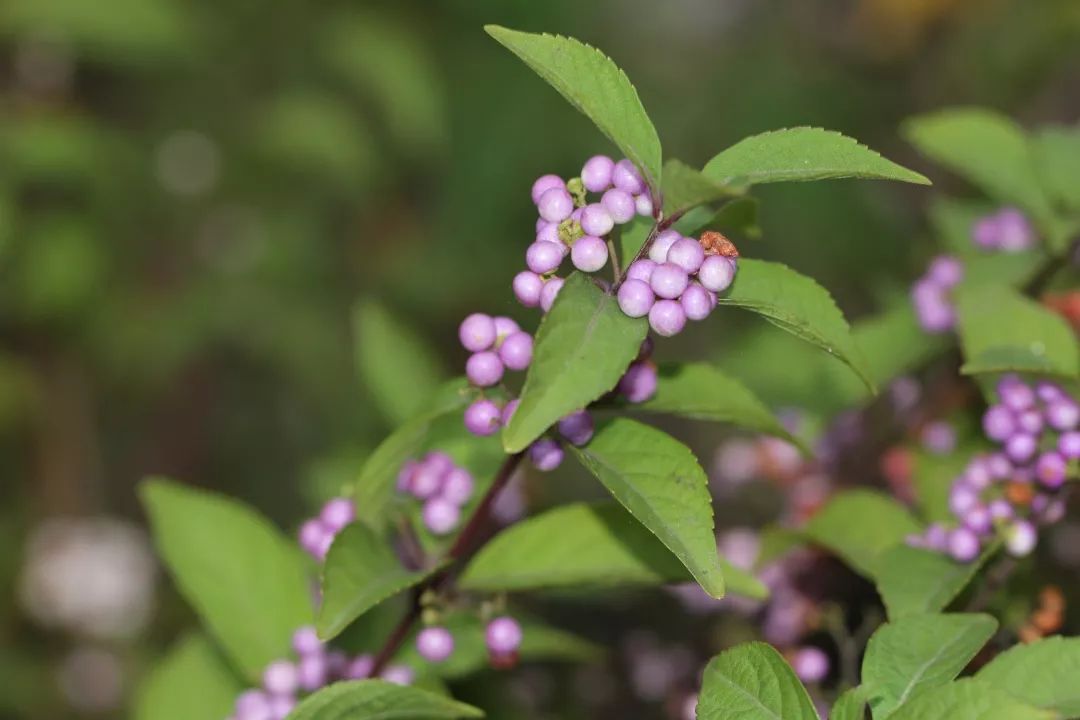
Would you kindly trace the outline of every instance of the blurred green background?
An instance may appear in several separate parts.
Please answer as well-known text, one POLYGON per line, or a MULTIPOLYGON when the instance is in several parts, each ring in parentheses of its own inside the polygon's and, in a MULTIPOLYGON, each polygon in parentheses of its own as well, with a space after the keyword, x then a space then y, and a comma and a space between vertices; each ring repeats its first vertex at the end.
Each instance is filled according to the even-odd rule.
MULTIPOLYGON (((464 359, 454 339, 458 320, 473 309, 535 321, 514 304, 508 281, 522 264, 536 214, 527 195, 533 178, 548 171, 573 176, 587 155, 613 150, 588 122, 482 31, 483 23, 569 34, 600 47, 628 71, 659 131, 667 154, 697 165, 746 134, 803 123, 838 129, 933 177, 941 189, 965 191, 902 145, 896 127, 907 115, 947 105, 978 104, 1004 110, 1026 124, 1075 121, 1080 112, 1080 3, 1073 0, 599 0, 592 2, 501 0, 330 2, 219 0, 7 0, 0 8, 0 605, 0 718, 117 717, 116 707, 146 664, 192 618, 161 581, 150 616, 132 633, 89 633, 73 624, 27 616, 18 586, 31 556, 28 540, 47 518, 97 517, 141 521, 133 488, 148 473, 164 474, 242 497, 290 529, 316 500, 336 491, 407 407, 358 373, 352 311, 357 300, 373 300, 432 347, 442 373, 457 372, 464 359), (110 672, 73 650, 119 657, 110 672), (109 697, 90 697, 112 678, 118 690, 109 697)), ((762 189, 764 239, 743 246, 744 254, 780 259, 821 280, 855 318, 910 281, 932 249, 920 214, 932 191, 889 184, 838 182, 762 189)), ((720 318, 672 343, 666 354, 737 352, 740 325, 720 318)))

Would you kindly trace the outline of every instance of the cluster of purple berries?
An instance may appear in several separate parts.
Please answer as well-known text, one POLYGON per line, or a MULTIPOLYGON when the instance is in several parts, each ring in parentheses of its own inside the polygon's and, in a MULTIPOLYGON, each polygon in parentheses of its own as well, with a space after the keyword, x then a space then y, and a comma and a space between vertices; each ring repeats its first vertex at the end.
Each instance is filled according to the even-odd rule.
POLYGON ((646 183, 633 163, 626 159, 616 162, 603 154, 591 158, 584 164, 580 176, 567 181, 556 175, 543 175, 534 182, 530 193, 539 213, 536 229, 536 239, 526 251, 527 270, 521 272, 513 279, 513 289, 518 300, 527 307, 541 307, 545 313, 549 310, 563 284, 564 279, 554 276, 568 254, 574 267, 583 272, 591 273, 603 269, 609 258, 607 237, 617 225, 628 223, 637 215, 649 216, 653 215, 653 204, 646 183), (597 202, 588 202, 587 193, 603 193, 597 202))
POLYGON ((422 518, 426 528, 435 535, 445 535, 454 530, 460 522, 462 508, 472 496, 475 480, 466 469, 456 465, 447 453, 433 450, 420 460, 407 460, 399 471, 397 486, 398 491, 412 496, 423 502, 422 518))
MULTIPOLYGON (((493 619, 487 623, 485 631, 485 643, 492 666, 499 668, 511 667, 517 663, 517 654, 523 638, 523 632, 519 622, 508 616, 501 616, 493 619)), ((436 663, 444 662, 453 654, 455 643, 453 636, 449 630, 441 626, 430 626, 421 630, 416 639, 416 648, 421 657, 429 662, 436 663)))
MULTIPOLYGON (((527 369, 532 360, 533 342, 532 336, 521 330, 516 322, 506 317, 493 317, 480 313, 473 313, 465 318, 459 327, 459 338, 463 347, 472 353, 466 364, 466 374, 471 384, 480 389, 490 388, 500 383, 507 369, 519 371, 527 369)), ((492 399, 481 397, 465 410, 464 421, 468 430, 477 436, 489 436, 507 423, 516 405, 511 403, 501 406, 492 399)))
POLYGON ((737 268, 736 256, 717 253, 703 235, 702 241, 683 236, 671 228, 658 233, 649 251, 649 257, 636 260, 628 267, 625 278, 619 287, 617 295, 619 306, 625 314, 631 317, 648 317, 651 328, 660 335, 667 337, 678 334, 685 327, 687 320, 704 320, 717 305, 717 294, 727 289, 733 282, 737 268))
POLYGON ((299 541, 302 548, 311 556, 320 561, 324 560, 337 534, 356 518, 356 510, 354 502, 349 498, 339 497, 330 500, 324 505, 318 516, 309 520, 302 524, 299 530, 299 541))
POLYGON ((995 213, 982 217, 973 224, 971 231, 971 239, 976 246, 984 250, 1008 252, 1018 252, 1028 249, 1034 244, 1036 236, 1034 229, 1024 214, 1016 208, 1006 207, 995 213))
POLYGON ((928 333, 939 334, 952 330, 956 323, 956 312, 951 296, 951 291, 963 278, 964 271, 962 262, 953 256, 943 255, 933 259, 924 274, 913 286, 911 293, 913 305, 920 327, 928 333))
POLYGON ((945 552, 961 563, 975 560, 991 538, 1000 534, 1009 553, 1018 557, 1030 554, 1037 542, 1037 526, 1059 521, 1064 513, 1064 502, 1057 494, 1067 480, 1070 462, 1080 458, 1080 405, 1056 384, 1042 381, 1033 387, 1012 374, 1000 380, 997 388, 999 403, 992 405, 983 416, 983 429, 988 438, 1003 447, 999 453, 977 455, 950 487, 949 506, 958 523, 953 529, 932 523, 921 537, 909 538, 909 543, 945 552))

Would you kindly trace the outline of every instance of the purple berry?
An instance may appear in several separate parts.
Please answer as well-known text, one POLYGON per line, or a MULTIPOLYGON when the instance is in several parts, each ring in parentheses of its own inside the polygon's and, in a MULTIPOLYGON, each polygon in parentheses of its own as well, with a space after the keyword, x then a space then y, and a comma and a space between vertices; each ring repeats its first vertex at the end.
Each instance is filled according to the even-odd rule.
POLYGON ((526 307, 535 307, 539 305, 541 294, 544 284, 543 279, 536 274, 530 271, 521 271, 513 279, 512 287, 515 295, 519 302, 526 307))
POLYGON ((418 635, 416 641, 416 646, 419 653, 425 660, 435 663, 443 662, 450 657, 454 649, 454 640, 452 634, 444 627, 429 627, 422 630, 418 635))
POLYGON ((507 403, 502 412, 501 417, 502 426, 507 426, 521 402, 519 398, 515 398, 507 403))
POLYGON ((1012 505, 1006 500, 1002 498, 996 498, 989 504, 988 509, 992 519, 995 521, 1004 521, 1009 520, 1015 515, 1012 505))
POLYGON ((1067 397, 1059 386, 1053 383, 1045 381, 1041 381, 1036 384, 1035 392, 1038 398, 1045 403, 1049 404, 1057 400, 1067 397))
POLYGON ((943 552, 946 549, 948 540, 948 531, 944 526, 939 523, 932 523, 926 528, 925 541, 928 548, 943 552))
POLYGON ((965 483, 959 482, 955 482, 950 489, 949 500, 949 507, 953 514, 959 517, 964 516, 969 510, 977 505, 979 501, 979 493, 965 483))
POLYGON ((459 328, 459 338, 463 347, 471 352, 478 352, 489 349, 494 343, 497 337, 493 319, 486 314, 474 313, 465 318, 459 328))
POLYGON ((292 696, 271 696, 269 699, 269 720, 285 720, 297 704, 296 698, 292 696))
POLYGON ((422 514, 424 524, 434 535, 443 535, 452 531, 457 525, 460 519, 460 511, 459 506, 441 497, 436 497, 426 501, 423 507, 422 514))
POLYGON ((499 428, 501 412, 500 408, 492 401, 485 399, 480 399, 469 405, 464 414, 464 422, 467 429, 472 433, 479 436, 487 436, 493 434, 499 428))
POLYGON ((588 204, 583 208, 580 221, 581 227, 585 234, 598 237, 606 235, 614 228, 614 221, 611 215, 605 207, 601 203, 588 204))
POLYGON ((635 209, 639 216, 650 217, 653 215, 654 207, 651 197, 646 193, 638 195, 634 197, 635 209))
POLYGON ((1066 457, 1055 451, 1049 451, 1040 455, 1036 462, 1035 469, 1036 478, 1045 487, 1052 489, 1060 488, 1064 484, 1068 470, 1066 457))
POLYGON ((286 660, 278 660, 269 664, 264 671, 262 678, 263 689, 273 695, 291 695, 296 692, 298 685, 297 667, 286 660))
POLYGON ((495 385, 502 379, 504 368, 498 353, 489 351, 475 353, 470 356, 466 364, 466 374, 470 382, 477 387, 489 387, 495 385))
POLYGON ((548 242, 535 242, 528 247, 526 254, 526 263, 530 271, 539 275, 544 275, 552 272, 558 268, 567 253, 564 245, 548 242))
POLYGON ((1025 434, 1018 433, 1013 435, 1006 441, 1004 449, 1009 459, 1018 464, 1023 464, 1029 461, 1034 455, 1037 449, 1037 441, 1034 436, 1025 434))
POLYGON ((517 652, 523 639, 523 632, 521 627, 515 619, 505 616, 495 618, 489 622, 485 630, 485 643, 490 653, 497 656, 510 655, 517 652))
POLYGON ((1070 431, 1060 435, 1058 442, 1058 450, 1064 457, 1070 460, 1080 459, 1080 431, 1070 431))
POLYGON ((411 685, 415 678, 415 673, 409 666, 401 664, 395 664, 387 667, 380 675, 381 679, 394 684, 401 685, 411 685))
POLYGON ((830 667, 829 657, 821 649, 811 646, 807 646, 796 651, 792 659, 792 667, 799 678, 805 683, 819 683, 827 677, 830 667))
POLYGON ((554 188, 565 189, 566 185, 562 178, 553 174, 547 174, 538 178, 533 184, 531 190, 531 196, 534 204, 538 204, 543 194, 547 191, 554 188))
POLYGON ((325 528, 332 533, 339 532, 356 518, 356 508, 352 500, 345 498, 333 498, 323 506, 319 518, 325 528))
POLYGON ((998 231, 998 227, 994 216, 988 216, 979 219, 972 225, 971 238, 974 244, 981 249, 990 250, 997 249, 999 244, 998 231))
POLYGON ((689 280, 688 274, 685 269, 673 263, 665 262, 654 269, 650 279, 650 286, 658 297, 671 300, 678 298, 688 286, 689 280))
POLYGON ((593 437, 594 425, 591 415, 585 410, 580 410, 563 417, 558 423, 558 431, 567 441, 576 446, 583 446, 593 437))
POLYGON ((318 637, 316 630, 313 626, 303 626, 294 632, 292 639, 292 648, 298 655, 303 656, 319 653, 321 655, 323 648, 323 643, 318 637))
POLYGON ((588 159, 583 166, 580 177, 586 190, 590 192, 602 192, 611 187, 613 171, 615 163, 610 157, 603 155, 597 155, 588 159))
POLYGON ((923 428, 921 434, 921 441, 924 447, 929 451, 936 454, 947 454, 952 452, 956 445, 956 432, 952 425, 944 421, 935 421, 926 424, 923 428))
POLYGON ((1016 557, 1023 557, 1029 555, 1034 549, 1037 542, 1037 531, 1033 524, 1024 520, 1018 520, 1005 530, 1005 545, 1007 552, 1016 557))
POLYGON ((617 294, 618 303, 622 311, 628 316, 633 318, 642 317, 648 314, 654 304, 655 296, 650 285, 641 280, 627 279, 620 287, 617 294))
POLYGON ((965 527, 958 527, 949 532, 947 543, 947 550, 950 556, 957 561, 965 563, 973 561, 978 555, 980 551, 980 542, 978 536, 972 531, 965 527))
POLYGON ((1001 453, 994 453, 987 458, 986 465, 988 471, 992 479, 999 480, 1008 478, 1012 475, 1013 467, 1010 461, 1001 453))
POLYGON ((269 699, 266 694, 258 690, 247 690, 239 695, 234 706, 237 720, 269 720, 270 712, 269 699))
POLYGON ((679 301, 688 319, 696 321, 705 319, 711 312, 714 306, 710 292, 695 282, 690 284, 681 296, 679 301))
POLYGON ((627 159, 622 159, 615 164, 612 175, 612 181, 615 187, 624 191, 632 195, 637 195, 645 191, 646 187, 641 175, 637 169, 631 161, 627 159))
POLYGON ((628 222, 634 218, 637 213, 635 198, 630 194, 618 189, 611 189, 604 193, 601 199, 602 205, 615 223, 620 224, 628 222))
POLYGON ((658 264, 649 258, 643 258, 633 262, 626 270, 626 279, 632 279, 639 280, 648 283, 653 270, 658 264))
POLYGON ((1016 376, 1010 375, 1004 377, 999 381, 997 390, 1002 403, 1014 412, 1019 413, 1033 406, 1035 401, 1035 395, 1033 390, 1016 376))
POLYGON ((520 331, 520 327, 517 322, 511 318, 504 316, 495 316, 493 320, 496 330, 496 345, 500 343, 513 333, 520 331))
POLYGON ((960 282, 963 277, 963 265, 958 259, 950 256, 938 256, 932 260, 926 272, 925 277, 935 284, 943 288, 951 288, 960 282))
POLYGON ((988 507, 978 504, 968 510, 963 517, 963 524, 972 531, 980 535, 984 535, 990 531, 992 527, 992 517, 988 507))
POLYGON ((535 441, 529 448, 528 452, 530 460, 537 469, 545 472, 550 471, 558 467, 561 463, 564 457, 564 451, 558 442, 549 438, 542 438, 535 441))
POLYGON ((463 505, 468 502, 473 492, 474 482, 470 473, 463 468, 454 467, 445 477, 440 495, 442 499, 459 506, 463 505))
POLYGON ((1080 421, 1080 405, 1067 397, 1049 402, 1046 408, 1045 415, 1047 423, 1055 430, 1062 432, 1075 429, 1080 421))
POLYGON ((300 526, 299 533, 299 542, 302 548, 309 554, 319 559, 325 556, 322 550, 327 545, 326 538, 330 534, 318 519, 312 519, 305 522, 300 526))
POLYGON ((537 242, 542 242, 560 246, 564 246, 559 234, 559 223, 548 223, 538 231, 535 240, 537 242))
POLYGON ((549 222, 558 223, 570 217, 574 209, 573 199, 566 188, 554 187, 542 193, 537 204, 540 217, 549 222))
POLYGON ((937 286, 923 280, 916 283, 912 290, 912 301, 920 327, 926 332, 935 334, 950 331, 955 325, 956 319, 954 310, 948 298, 943 290, 937 286))
POLYGON ((669 337, 676 335, 686 326, 686 315, 681 304, 675 300, 658 300, 649 311, 649 323, 653 330, 662 336, 669 337))
POLYGON ((540 299, 540 306, 545 313, 549 312, 555 301, 560 290, 565 282, 563 278, 553 277, 547 280, 542 289, 540 299))
POLYGON ((354 680, 365 679, 369 677, 374 666, 374 656, 367 654, 363 654, 356 657, 347 663, 342 674, 345 679, 354 680))
POLYGON ((642 403, 652 398, 656 391, 658 382, 658 376, 655 366, 646 361, 632 363, 620 380, 618 387, 620 393, 631 403, 642 403))
POLYGON ((423 459, 422 464, 426 467, 430 468, 441 475, 444 475, 454 467, 454 460, 448 453, 436 450, 427 453, 423 459))
POLYGON ((538 235, 544 228, 549 227, 557 224, 549 223, 542 218, 538 217, 535 224, 535 230, 538 235))
POLYGON ((704 250, 699 242, 691 238, 684 237, 678 240, 668 249, 667 262, 678 265, 688 273, 694 273, 698 271, 705 258, 704 250))
POLYGON ((1005 208, 996 215, 997 237, 997 248, 1006 252, 1017 252, 1027 249, 1032 246, 1035 240, 1035 232, 1025 215, 1015 208, 1005 208))
POLYGON ((669 229, 661 232, 657 235, 649 251, 649 258, 658 264, 666 262, 669 249, 674 243, 682 237, 677 231, 669 229))
POLYGON ((571 257, 573 265, 579 270, 586 272, 594 272, 604 267, 608 259, 608 249, 606 243, 601 239, 592 235, 585 235, 575 241, 571 249, 571 257))
POLYGON ((1015 431, 1016 425, 1012 412, 1002 405, 992 405, 983 415, 982 423, 984 432, 989 439, 998 442, 1004 442, 1015 431))
POLYGON ((1042 414, 1034 408, 1029 409, 1021 412, 1016 415, 1016 423, 1019 431, 1027 434, 1036 435, 1042 432, 1044 423, 1042 414))
POLYGON ((729 258, 718 255, 711 255, 704 259, 698 271, 698 280, 705 288, 714 292, 723 292, 730 286, 734 279, 736 271, 736 264, 729 258))
POLYGON ((533 349, 533 339, 528 333, 519 330, 507 336, 499 347, 498 356, 504 366, 511 370, 518 371, 526 369, 531 362, 533 349))
POLYGON ((980 456, 973 459, 965 469, 962 475, 962 482, 975 491, 980 492, 990 486, 992 479, 988 461, 980 456))
POLYGON ((306 691, 313 691, 320 688, 327 683, 328 676, 327 659, 323 653, 304 655, 297 664, 297 675, 299 687, 306 691))

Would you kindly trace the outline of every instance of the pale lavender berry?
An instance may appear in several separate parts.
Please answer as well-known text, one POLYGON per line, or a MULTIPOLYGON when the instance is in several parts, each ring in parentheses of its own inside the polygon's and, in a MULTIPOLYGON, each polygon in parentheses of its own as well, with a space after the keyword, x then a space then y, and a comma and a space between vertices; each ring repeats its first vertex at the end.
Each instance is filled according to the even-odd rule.
POLYGON ((498 405, 488 399, 480 399, 469 405, 464 414, 464 422, 467 429, 472 433, 479 436, 487 436, 493 434, 499 428, 501 411, 498 405))
POLYGON ((296 692, 298 685, 298 677, 296 665, 282 659, 269 664, 264 671, 262 678, 263 689, 273 695, 291 695, 296 692))
POLYGON ((1009 459, 1018 464, 1023 464, 1030 460, 1034 455, 1037 449, 1037 441, 1034 436, 1026 434, 1013 434, 1006 442, 1004 448, 1005 452, 1009 459))
POLYGON ((705 319, 711 312, 714 306, 710 293, 698 283, 694 282, 689 285, 680 297, 679 301, 687 318, 696 321, 705 319))
POLYGON ((444 459, 444 453, 431 453, 420 463, 416 467, 413 472, 409 490, 413 496, 419 499, 425 499, 435 496, 441 491, 445 476, 452 465, 448 457, 444 459))
POLYGON ((570 217, 574 209, 573 198, 565 188, 554 187, 542 193, 537 204, 540 217, 549 222, 558 223, 570 217))
POLYGON ((635 318, 647 315, 654 304, 655 296, 650 285, 641 280, 627 279, 618 290, 617 297, 620 308, 627 316, 635 318))
POLYGON ((344 679, 353 680, 365 679, 369 677, 374 666, 374 657, 368 653, 357 656, 347 663, 342 674, 344 679))
POLYGON ((312 550, 312 555, 319 561, 325 560, 335 539, 335 535, 333 533, 325 532, 320 538, 318 543, 312 550))
POLYGON ((565 189, 566 185, 564 180, 559 176, 552 174, 545 174, 538 178, 533 184, 531 188, 531 196, 534 203, 539 203, 540 199, 545 192, 554 188, 565 189))
POLYGON ((963 524, 968 528, 979 535, 983 535, 989 532, 992 527, 992 517, 988 507, 978 504, 968 510, 963 517, 963 524))
POLYGON ((459 338, 464 348, 472 352, 478 352, 489 349, 494 343, 497 337, 494 322, 490 316, 479 313, 475 313, 466 317, 459 327, 459 338))
POLYGON ((526 254, 526 263, 529 270, 538 275, 542 275, 550 273, 557 269, 566 255, 566 249, 564 245, 550 242, 535 242, 528 247, 526 254))
POLYGON ((564 452, 560 444, 556 441, 549 438, 542 438, 537 440, 530 446, 528 451, 530 460, 537 469, 545 472, 550 471, 558 467, 561 463, 564 457, 564 452))
POLYGON ((597 237, 607 235, 614 228, 614 220, 606 208, 600 203, 588 204, 583 208, 580 220, 581 226, 586 235, 597 236, 597 237))
POLYGON ((422 464, 426 467, 443 476, 454 467, 454 460, 448 453, 436 450, 428 453, 424 458, 422 464))
POLYGON ((930 281, 944 288, 951 288, 960 282, 963 277, 963 265, 958 259, 950 256, 938 256, 931 261, 925 275, 930 281))
POLYGON ((986 461, 986 467, 992 479, 1001 480, 1010 477, 1013 471, 1013 467, 1010 461, 1001 453, 994 453, 989 456, 986 461))
POLYGON ((979 501, 979 493, 966 484, 959 482, 955 482, 950 489, 949 502, 949 507, 952 513, 958 517, 964 516, 969 510, 977 505, 979 501))
POLYGON ((1067 397, 1060 387, 1053 383, 1045 381, 1041 381, 1036 384, 1035 392, 1038 398, 1048 404, 1060 399, 1067 397))
POLYGON ((1063 398, 1050 402, 1047 406, 1045 412, 1046 421, 1053 429, 1062 432, 1075 429, 1080 421, 1080 405, 1068 398, 1063 398))
POLYGON ((300 544, 303 549, 311 555, 320 559, 325 555, 321 554, 322 548, 326 545, 325 539, 330 533, 326 530, 318 519, 312 519, 303 523, 300 527, 298 535, 300 544))
POLYGON ((1016 415, 1016 423, 1019 431, 1027 434, 1036 435, 1042 432, 1044 424, 1042 413, 1035 408, 1031 408, 1021 412, 1016 415))
POLYGON ((981 249, 990 250, 998 248, 999 238, 999 234, 998 227, 995 216, 988 216, 979 219, 972 225, 971 238, 974 244, 981 249))
POLYGON ((297 703, 296 698, 291 696, 271 696, 269 699, 269 720, 285 720, 295 707, 297 703))
POLYGON ((495 385, 502 379, 504 372, 504 367, 497 352, 491 350, 472 354, 466 362, 466 376, 473 385, 479 387, 489 387, 495 385))
POLYGON ((1070 460, 1080 459, 1080 431, 1070 431, 1060 435, 1058 442, 1058 450, 1064 457, 1070 460))
POLYGON ((515 398, 507 403, 503 409, 501 416, 501 421, 504 426, 508 425, 510 421, 521 402, 519 398, 515 398))
POLYGON ((391 683, 399 685, 411 685, 415 678, 415 673, 409 666, 401 664, 389 665, 385 670, 383 670, 380 677, 384 680, 391 683))
POLYGON ((652 200, 649 194, 643 193, 634 197, 635 209, 639 216, 650 217, 653 215, 654 207, 652 200))
POLYGON ((622 190, 616 189, 611 189, 604 193, 601 199, 601 203, 615 223, 622 224, 628 222, 634 218, 637 212, 634 197, 622 190))
POLYGON ((642 258, 633 262, 626 270, 626 278, 648 282, 657 263, 648 258, 642 258))
POLYGON ((821 649, 811 646, 807 646, 796 651, 792 659, 792 667, 799 678, 805 683, 818 683, 825 679, 828 674, 830 667, 829 657, 821 649))
POLYGON ((677 231, 669 229, 658 233, 649 251, 649 258, 658 264, 666 262, 669 249, 674 243, 682 237, 677 231))
POLYGON ((941 523, 932 523, 926 528, 926 532, 924 537, 927 547, 939 551, 943 551, 946 549, 948 540, 948 531, 941 523))
POLYGON ((691 238, 683 237, 672 244, 667 253, 667 262, 675 264, 691 274, 697 272, 705 259, 704 251, 699 242, 691 238))
POLYGON ((603 192, 611 186, 615 162, 610 157, 603 155, 597 155, 588 159, 583 166, 580 175, 583 185, 588 192, 603 192))
POLYGON ((303 626, 294 632, 292 639, 292 648, 299 656, 304 656, 322 652, 323 644, 317 634, 316 629, 312 626, 303 626))
POLYGON ((554 225, 553 223, 549 223, 542 218, 537 218, 535 225, 535 230, 538 234, 545 228, 554 225))
POLYGON ((522 271, 515 276, 512 283, 512 287, 515 295, 519 302, 526 307, 537 307, 540 303, 541 293, 544 286, 544 280, 538 275, 530 271, 522 271))
POLYGON ((652 363, 644 361, 631 364, 620 380, 618 387, 620 393, 631 403, 642 403, 652 398, 657 389, 658 379, 657 370, 652 363))
POLYGON ((991 516, 994 521, 1004 521, 1012 519, 1015 513, 1012 505, 1006 500, 1002 498, 998 498, 991 501, 988 507, 991 516))
POLYGON ((576 446, 583 446, 592 438, 594 431, 594 425, 591 415, 585 410, 580 410, 563 417, 558 423, 558 431, 567 441, 576 446))
POLYGON ((345 498, 334 498, 327 502, 320 512, 319 519, 327 530, 333 533, 339 532, 356 518, 356 507, 352 500, 345 498))
POLYGON ((441 497, 435 497, 426 501, 422 511, 422 516, 424 524, 433 534, 442 535, 449 533, 456 527, 460 519, 460 510, 459 506, 441 497))
POLYGON ((452 634, 444 627, 429 627, 422 630, 418 635, 416 641, 416 646, 419 653, 425 660, 435 663, 443 662, 450 657, 454 649, 454 640, 452 634))
POLYGON ((965 469, 962 476, 963 482, 969 487, 976 491, 980 492, 991 485, 992 478, 988 461, 980 456, 973 459, 965 469))
POLYGON ((964 527, 958 527, 949 532, 947 544, 947 550, 950 556, 959 562, 971 562, 978 556, 980 549, 980 542, 978 537, 971 529, 964 527))
POLYGON ((601 239, 592 235, 586 235, 576 240, 571 249, 571 257, 573 265, 579 270, 586 272, 594 272, 604 267, 608 259, 608 249, 606 243, 601 239))
POLYGON ((983 414, 982 423, 984 432, 989 439, 998 442, 1003 442, 1011 436, 1016 428, 1015 420, 1011 411, 1002 405, 993 405, 983 414))
POLYGON ((297 675, 300 688, 309 692, 320 688, 327 683, 328 675, 327 659, 325 655, 320 653, 302 656, 297 665, 297 675))
POLYGON ((570 219, 576 222, 580 225, 581 216, 583 211, 583 207, 576 207, 570 216, 570 219))
POLYGON ((689 283, 688 271, 673 263, 665 262, 654 269, 650 279, 650 286, 658 297, 671 300, 678 298, 687 287, 689 283))
POLYGON ((933 421, 924 426, 921 433, 921 441, 924 447, 929 451, 936 454, 948 454, 956 448, 956 432, 952 425, 944 421, 933 421))
POLYGON ((269 697, 264 693, 258 690, 247 690, 239 695, 234 706, 236 720, 268 720, 270 713, 269 697))
POLYGON ((504 366, 511 370, 518 371, 526 369, 531 362, 533 349, 533 339, 528 333, 519 330, 507 336, 499 347, 498 356, 504 366))
POLYGON ((944 291, 940 287, 925 280, 921 280, 914 285, 911 293, 914 309, 920 326, 924 331, 937 334, 949 331, 954 327, 956 322, 955 311, 944 291))
POLYGON ((496 329, 496 344, 500 343, 513 333, 520 331, 520 327, 517 322, 511 318, 504 316, 497 316, 493 318, 496 329))
POLYGON ((541 229, 537 233, 535 240, 538 242, 544 242, 560 246, 563 244, 559 234, 559 223, 548 223, 541 229))
POLYGON ((523 631, 518 622, 512 618, 505 616, 501 616, 490 621, 485 630, 485 642, 490 654, 497 656, 511 655, 517 652, 523 639, 523 631))
POLYGON ((658 300, 653 306, 649 313, 649 323, 653 330, 663 337, 670 337, 676 335, 686 326, 686 315, 681 304, 675 300, 658 300))
POLYGON ((1063 455, 1055 451, 1049 451, 1040 455, 1035 466, 1036 479, 1045 487, 1056 490, 1064 484, 1068 472, 1067 461, 1063 455))
POLYGON ((396 488, 399 492, 406 493, 411 492, 411 487, 412 477, 419 465, 417 461, 409 459, 403 464, 398 474, 396 484, 396 488))
POLYGON ((646 187, 643 179, 638 170, 630 160, 626 159, 622 159, 615 164, 612 175, 612 181, 615 187, 624 191, 632 195, 636 195, 645 191, 646 187))
POLYGON ((1015 208, 1005 208, 996 215, 997 235, 997 247, 1001 250, 1007 252, 1018 252, 1031 247, 1035 239, 1035 232, 1025 215, 1015 208))
POLYGON ((1034 391, 1027 385, 1015 376, 1006 376, 999 381, 997 389, 1002 403, 1011 410, 1015 412, 1020 412, 1033 406, 1035 399, 1034 391))
POLYGON ((470 473, 463 468, 454 467, 445 477, 440 495, 442 499, 459 506, 464 505, 471 497, 475 483, 470 473))
POLYGON ((736 272, 736 264, 728 257, 717 255, 710 255, 704 259, 698 271, 698 281, 707 289, 714 292, 722 292, 730 286, 734 279, 736 272))
POLYGON ((553 277, 547 280, 542 289, 540 299, 540 306, 545 313, 550 311, 565 281, 563 278, 553 277))
POLYGON ((1037 531, 1033 523, 1024 520, 1018 520, 1005 530, 1005 547, 1010 554, 1017 557, 1023 557, 1029 555, 1034 549, 1037 543, 1037 531))

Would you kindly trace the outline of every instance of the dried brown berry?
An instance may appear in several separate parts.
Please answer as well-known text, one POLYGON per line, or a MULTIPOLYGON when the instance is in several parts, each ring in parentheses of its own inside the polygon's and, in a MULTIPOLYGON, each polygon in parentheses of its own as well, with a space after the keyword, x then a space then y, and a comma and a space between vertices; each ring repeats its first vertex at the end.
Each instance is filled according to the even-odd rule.
POLYGON ((739 253, 735 245, 721 233, 716 231, 706 231, 702 233, 699 241, 706 255, 720 255, 726 257, 735 258, 739 258, 739 253))

